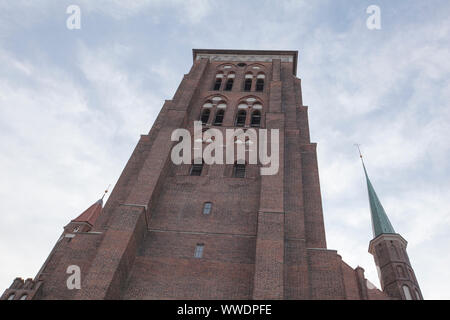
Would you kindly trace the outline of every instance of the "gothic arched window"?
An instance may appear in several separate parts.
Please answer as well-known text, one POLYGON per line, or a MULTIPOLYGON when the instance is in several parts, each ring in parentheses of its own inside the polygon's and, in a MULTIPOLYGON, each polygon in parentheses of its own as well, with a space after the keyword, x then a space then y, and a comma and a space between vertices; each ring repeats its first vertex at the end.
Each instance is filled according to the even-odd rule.
POLYGON ((225 89, 223 90, 227 91, 231 91, 233 86, 235 74, 233 73, 229 73, 227 77, 227 81, 225 85, 225 89))
POLYGON ((246 74, 245 76, 244 87, 244 91, 251 91, 253 75, 251 74, 246 74))
POLYGON ((23 294, 20 298, 20 300, 26 300, 28 296, 27 294, 23 294))
POLYGON ((222 82, 223 75, 224 74, 220 73, 216 75, 215 81, 214 85, 213 90, 216 91, 220 90, 222 82))
POLYGON ((236 118, 235 125, 239 127, 243 127, 245 125, 246 117, 247 114, 245 110, 239 110, 237 115, 236 118))
POLYGON ((203 109, 202 113, 201 114, 201 121, 203 125, 207 124, 210 116, 210 109, 203 109))
POLYGON ((265 75, 263 74, 258 74, 256 83, 256 87, 255 90, 258 91, 263 91, 264 89, 264 83, 265 75))
POLYGON ((412 298, 410 290, 408 286, 404 285, 403 286, 402 288, 405 296, 406 301, 407 300, 412 300, 412 298))
POLYGON ((254 111, 253 112, 251 118, 251 126, 254 127, 259 127, 261 122, 261 115, 260 111, 256 110, 254 111))
POLYGON ((217 126, 221 126, 223 122, 224 116, 224 111, 223 109, 219 109, 216 114, 215 116, 214 125, 217 126))

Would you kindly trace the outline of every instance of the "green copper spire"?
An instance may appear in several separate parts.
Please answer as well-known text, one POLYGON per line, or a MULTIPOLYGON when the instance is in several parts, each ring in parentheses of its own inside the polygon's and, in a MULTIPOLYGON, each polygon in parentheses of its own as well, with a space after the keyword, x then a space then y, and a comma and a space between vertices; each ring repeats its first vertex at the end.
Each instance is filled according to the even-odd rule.
POLYGON ((373 234, 375 238, 382 234, 395 234, 395 231, 391 224, 385 211, 380 201, 370 180, 367 173, 361 153, 360 155, 365 175, 366 179, 369 199, 371 212, 372 224, 373 234))

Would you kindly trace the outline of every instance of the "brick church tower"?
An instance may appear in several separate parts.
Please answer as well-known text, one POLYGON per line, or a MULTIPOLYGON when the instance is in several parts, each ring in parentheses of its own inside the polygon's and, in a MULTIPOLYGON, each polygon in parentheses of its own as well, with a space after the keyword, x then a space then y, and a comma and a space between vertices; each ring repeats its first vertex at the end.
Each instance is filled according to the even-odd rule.
MULTIPOLYGON (((300 79, 296 77, 298 51, 208 50, 193 50, 193 64, 189 73, 185 75, 172 100, 166 100, 149 134, 142 135, 131 157, 104 207, 102 198, 69 223, 36 277, 25 281, 18 277, 1 299, 365 299, 421 299, 420 290, 406 254, 406 241, 392 229, 367 176, 372 214, 380 217, 370 249, 379 268, 384 291, 379 290, 365 279, 363 268, 353 269, 333 250, 326 247, 317 161, 316 144, 310 141, 308 122, 308 107, 303 105, 300 79), (216 128, 225 134, 225 129, 262 130, 279 130, 279 169, 274 175, 261 175, 261 164, 238 161, 230 164, 208 164, 201 162, 174 164, 170 155, 176 143, 170 139, 175 129, 183 128, 192 133, 197 120, 202 122, 203 129, 216 128), (405 284, 410 290, 407 296, 404 290, 405 284)), ((236 144, 244 144, 249 148, 249 141, 234 139, 236 144)), ((211 142, 211 138, 199 140, 203 147, 211 142)))

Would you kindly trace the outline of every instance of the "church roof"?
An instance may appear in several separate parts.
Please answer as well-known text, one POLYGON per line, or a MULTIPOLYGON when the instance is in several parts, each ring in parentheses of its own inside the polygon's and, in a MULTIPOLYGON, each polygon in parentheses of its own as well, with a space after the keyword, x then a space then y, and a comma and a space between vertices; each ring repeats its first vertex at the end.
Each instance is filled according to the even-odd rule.
POLYGON ((102 210, 103 200, 104 199, 99 199, 75 219, 71 221, 74 222, 88 222, 92 227, 99 216, 102 210))
POLYGON ((362 162, 366 179, 369 199, 371 213, 373 234, 375 238, 382 234, 395 234, 395 231, 389 220, 389 219, 381 203, 369 178, 365 167, 364 162, 362 162))

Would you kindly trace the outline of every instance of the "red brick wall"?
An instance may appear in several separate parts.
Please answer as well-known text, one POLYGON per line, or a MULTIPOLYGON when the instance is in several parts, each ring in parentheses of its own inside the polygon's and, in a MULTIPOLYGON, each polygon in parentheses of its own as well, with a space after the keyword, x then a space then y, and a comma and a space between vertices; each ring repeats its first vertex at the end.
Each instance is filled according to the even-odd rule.
POLYGON ((254 269, 255 243, 255 236, 238 236, 202 233, 166 232, 149 232, 141 247, 122 298, 129 299, 247 299, 251 298, 254 269), (197 243, 204 244, 203 258, 194 258, 194 253, 197 243))
MULTIPOLYGON (((354 270, 342 262, 336 251, 326 249, 316 149, 316 145, 310 142, 307 107, 303 106, 301 91, 301 81, 292 74, 293 64, 276 59, 271 62, 249 63, 244 68, 230 62, 235 76, 232 91, 212 91, 216 73, 224 63, 203 59, 195 61, 189 73, 185 75, 172 100, 166 100, 160 113, 148 135, 142 136, 93 229, 102 234, 78 235, 69 243, 58 244, 44 269, 41 298, 116 299, 358 299, 359 289, 354 270), (174 166, 170 160, 170 150, 175 143, 170 141, 172 130, 184 127, 192 131, 194 121, 199 119, 203 104, 217 94, 222 96, 227 105, 221 130, 234 127, 237 105, 242 100, 252 96, 263 104, 261 128, 280 129, 280 165, 278 173, 272 176, 260 176, 258 165, 248 165, 245 179, 232 178, 232 165, 205 165, 201 176, 189 176, 190 165, 174 166), (78 264, 82 270, 82 290, 68 292, 65 286, 67 264, 78 264), (244 76, 248 71, 265 72, 265 88, 263 92, 254 92, 255 80, 251 92, 242 92, 244 76), (204 255, 201 259, 193 258, 196 243, 204 243, 204 255), (212 202, 213 206, 210 215, 202 214, 203 202, 212 202)), ((214 110, 210 116, 210 125, 214 117, 214 110)))

